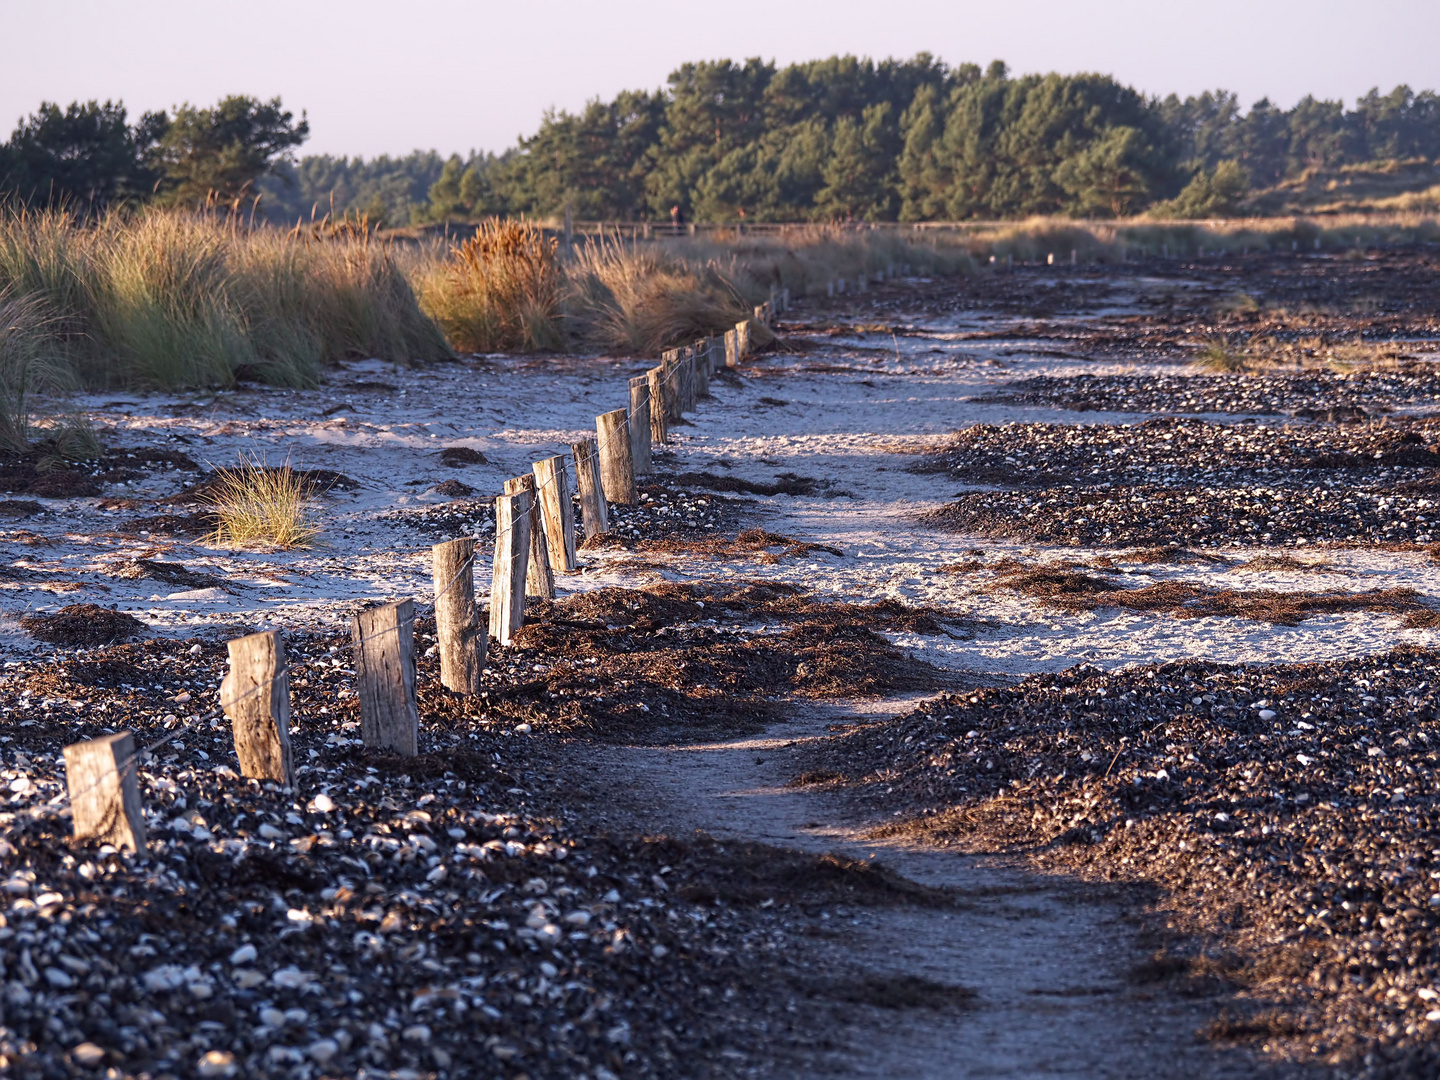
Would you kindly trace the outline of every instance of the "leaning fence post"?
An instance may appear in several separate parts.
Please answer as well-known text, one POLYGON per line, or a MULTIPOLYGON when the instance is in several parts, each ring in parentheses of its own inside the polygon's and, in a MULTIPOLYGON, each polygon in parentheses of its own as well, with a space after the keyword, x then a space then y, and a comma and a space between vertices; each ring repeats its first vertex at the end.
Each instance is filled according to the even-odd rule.
POLYGON ((529 473, 504 481, 503 492, 508 496, 527 490, 531 495, 529 514, 530 525, 529 532, 530 543, 526 587, 527 595, 549 599, 555 598, 555 586, 534 475, 529 473))
POLYGON ((63 752, 74 835, 76 839, 93 839, 137 852, 145 851, 146 827, 138 785, 138 765, 132 732, 122 732, 63 747, 63 752))
POLYGON ((650 413, 649 380, 645 375, 629 379, 629 429, 634 470, 636 475, 649 475, 652 467, 652 427, 650 413))
POLYGON ((603 493, 607 501, 623 504, 634 504, 638 502, 627 420, 627 409, 618 409, 596 417, 600 467, 603 493))
POLYGON ((496 529, 489 614, 489 634, 503 645, 509 645, 514 635, 523 624, 530 541, 530 509, 532 497, 530 491, 517 492, 496 497, 496 529))
POLYGON ((736 367, 739 359, 738 348, 738 329, 732 329, 724 333, 725 363, 726 367, 731 368, 736 367))
POLYGON ((749 354, 750 324, 748 320, 737 322, 735 329, 736 337, 736 352, 738 358, 742 359, 749 354))
POLYGON ((220 701, 223 712, 231 721, 236 754, 243 777, 275 781, 286 786, 294 786, 293 760, 288 728, 290 715, 289 685, 286 653, 283 638, 277 630, 247 636, 227 642, 230 669, 221 682, 220 701))
POLYGON ((664 444, 668 442, 668 421, 665 403, 665 370, 663 366, 649 369, 646 374, 648 389, 650 428, 652 443, 664 444))
POLYGON ((487 637, 480 625, 478 608, 475 602, 473 572, 475 542, 473 538, 464 537, 432 546, 432 570, 435 594, 435 614, 442 686, 459 694, 474 696, 481 692, 481 677, 487 652, 487 637))
POLYGON ((404 756, 415 756, 418 752, 418 712, 416 698, 413 630, 414 601, 408 600, 371 607, 358 613, 353 621, 354 660, 361 713, 361 737, 366 746, 394 751, 404 756))
POLYGON ((536 481, 548 551, 553 567, 565 573, 572 573, 578 568, 573 510, 564 457, 558 455, 532 463, 532 468, 536 481))
POLYGON ((605 502, 601 485, 598 458, 593 439, 586 437, 571 446, 576 463, 577 487, 582 509, 582 523, 587 540, 608 533, 608 509, 605 502))

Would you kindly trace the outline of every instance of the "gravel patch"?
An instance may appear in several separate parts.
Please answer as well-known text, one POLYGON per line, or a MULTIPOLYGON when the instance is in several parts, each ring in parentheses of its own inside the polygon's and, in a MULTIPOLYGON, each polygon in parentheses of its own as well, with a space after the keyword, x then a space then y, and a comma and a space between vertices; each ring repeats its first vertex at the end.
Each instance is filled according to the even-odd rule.
POLYGON ((1250 667, 1182 662, 1109 674, 1086 668, 1028 678, 1016 686, 942 696, 901 718, 856 728, 815 753, 812 769, 843 773, 864 805, 912 812, 896 830, 980 850, 1019 849, 1046 863, 1112 879, 1158 882, 1173 925, 1199 937, 1136 978, 1169 982, 1173 990, 1216 978, 1239 988, 1252 1008, 1217 1024, 1211 1037, 1265 1039, 1268 1049, 1343 1067, 1344 1074, 1383 1077, 1428 1075, 1440 1065, 1440 953, 1434 945, 1440 925, 1440 850, 1437 845, 1436 749, 1440 742, 1434 651, 1403 651, 1341 663, 1250 667))
POLYGON ((1440 374, 1428 363, 1390 370, 1346 372, 1312 371, 1293 373, 1180 374, 1041 376, 1015 382, 1008 390, 971 398, 976 403, 1041 406, 1083 411, 1202 414, 1227 413, 1266 416, 1288 415, 1324 419, 1361 419, 1403 407, 1425 407, 1440 404, 1440 374))

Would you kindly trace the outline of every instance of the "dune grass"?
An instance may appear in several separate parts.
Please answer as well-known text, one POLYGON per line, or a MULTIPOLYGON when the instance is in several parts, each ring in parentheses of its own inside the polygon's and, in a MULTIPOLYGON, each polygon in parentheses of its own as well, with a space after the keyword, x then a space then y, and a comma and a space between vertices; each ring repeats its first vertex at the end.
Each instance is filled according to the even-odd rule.
POLYGON ((217 469, 204 499, 219 521, 209 540, 218 545, 237 548, 274 547, 285 549, 310 547, 321 531, 315 519, 310 495, 312 488, 305 476, 291 468, 288 460, 283 466, 271 467, 259 458, 243 458, 236 466, 217 469))
POLYGON ((389 248, 363 228, 319 226, 305 232, 247 228, 231 217, 155 210, 82 222, 61 212, 0 211, 0 289, 35 306, 45 346, 81 388, 179 389, 230 384, 242 376, 280 386, 316 386, 324 364, 354 354, 404 361, 438 358, 451 352, 438 328, 420 310, 407 276, 389 248))

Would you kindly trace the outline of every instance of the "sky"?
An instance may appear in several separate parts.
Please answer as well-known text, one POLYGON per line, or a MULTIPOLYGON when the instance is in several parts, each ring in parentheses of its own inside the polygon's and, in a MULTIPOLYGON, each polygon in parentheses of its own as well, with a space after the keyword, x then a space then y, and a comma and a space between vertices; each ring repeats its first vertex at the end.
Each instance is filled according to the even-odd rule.
POLYGON ((242 6, 175 0, 71 0, 63 7, 2 0, 7 51, 0 69, 0 138, 42 101, 122 99, 133 115, 186 102, 205 105, 231 93, 274 98, 310 120, 311 137, 301 152, 372 156, 433 148, 445 153, 505 149, 536 129, 546 108, 576 110, 592 97, 611 98, 619 89, 659 89, 673 68, 689 60, 759 57, 782 64, 845 53, 880 59, 928 52, 952 65, 1003 59, 1013 72, 1106 72, 1149 94, 1191 94, 1218 87, 1234 90, 1245 107, 1262 97, 1287 107, 1307 93, 1349 103, 1374 86, 1440 89, 1440 0, 1189 0, 825 0, 728 0, 707 4, 626 0, 496 2, 253 0, 242 6))

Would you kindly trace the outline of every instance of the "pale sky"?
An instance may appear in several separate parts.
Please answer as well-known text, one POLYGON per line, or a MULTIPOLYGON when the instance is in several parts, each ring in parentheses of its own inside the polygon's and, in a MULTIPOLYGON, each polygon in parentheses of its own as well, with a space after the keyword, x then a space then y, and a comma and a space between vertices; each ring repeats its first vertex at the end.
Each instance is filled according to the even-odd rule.
POLYGON ((1154 94, 1190 94, 1217 87, 1235 90, 1246 107, 1262 96, 1287 107, 1306 93, 1352 101, 1373 86, 1440 89, 1440 0, 1108 0, 831 0, 799 3, 770 0, 605 0, 526 2, 251 0, 245 5, 159 0, 73 0, 61 6, 2 0, 5 58, 0 64, 0 139, 43 100, 123 99, 132 115, 186 101, 206 105, 229 93, 282 97, 288 108, 307 111, 313 134, 300 153, 402 154, 416 148, 455 152, 504 149, 535 130, 546 107, 577 110, 591 97, 609 98, 623 88, 659 88, 670 70, 686 61, 757 56, 783 64, 841 53, 903 58, 925 50, 953 65, 1004 59, 1015 73, 1100 71, 1154 94))

